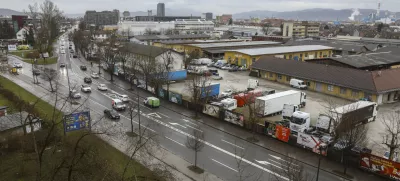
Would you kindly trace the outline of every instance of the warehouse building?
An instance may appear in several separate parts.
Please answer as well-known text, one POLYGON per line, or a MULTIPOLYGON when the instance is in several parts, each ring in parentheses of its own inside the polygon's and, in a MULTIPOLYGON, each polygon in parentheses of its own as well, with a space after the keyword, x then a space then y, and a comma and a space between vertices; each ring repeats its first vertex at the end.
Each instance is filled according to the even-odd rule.
POLYGON ((134 37, 129 40, 132 42, 134 42, 144 44, 148 44, 152 45, 154 43, 152 42, 167 41, 186 40, 205 40, 210 39, 210 36, 209 35, 201 34, 191 34, 187 35, 139 35, 134 37))
POLYGON ((159 41, 153 42, 153 46, 161 47, 166 48, 172 49, 178 52, 184 52, 185 48, 185 45, 190 44, 201 44, 214 43, 218 43, 239 42, 243 42, 243 40, 231 39, 233 40, 226 39, 228 40, 183 40, 165 41, 159 41))
POLYGON ((319 45, 306 45, 302 46, 288 46, 259 48, 243 49, 231 50, 225 51, 224 59, 228 61, 229 63, 241 66, 249 67, 261 57, 264 56, 274 56, 278 58, 281 58, 290 60, 303 61, 308 59, 323 58, 331 57, 333 48, 331 47, 319 45))
POLYGON ((265 56, 256 61, 252 66, 252 74, 268 80, 286 84, 289 84, 291 77, 305 81, 308 87, 308 90, 324 93, 329 95, 343 98, 353 100, 365 99, 377 102, 379 104, 396 102, 399 100, 400 90, 400 69, 390 69, 378 71, 367 71, 348 68, 335 66, 296 61, 285 61, 279 58, 269 56, 265 56))

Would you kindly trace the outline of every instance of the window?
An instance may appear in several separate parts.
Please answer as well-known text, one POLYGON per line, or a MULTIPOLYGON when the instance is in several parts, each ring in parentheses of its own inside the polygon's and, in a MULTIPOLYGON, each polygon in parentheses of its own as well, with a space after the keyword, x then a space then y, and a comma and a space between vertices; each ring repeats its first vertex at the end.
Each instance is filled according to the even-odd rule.
POLYGON ((289 55, 289 59, 292 59, 292 55, 289 55))
POLYGON ((286 76, 286 81, 288 81, 289 82, 291 78, 290 76, 286 76))
POLYGON ((252 62, 253 64, 256 60, 256 58, 252 58, 252 62))
POLYGON ((273 77, 273 73, 271 71, 269 74, 269 77, 273 78, 271 77, 273 77))
POLYGON ((282 75, 278 74, 277 76, 280 81, 282 79, 282 75))
POLYGON ((322 57, 322 52, 320 52, 319 56, 322 57))
POLYGON ((352 92, 352 97, 358 98, 359 92, 354 90, 352 92))
POLYGON ((334 88, 334 86, 332 85, 328 85, 327 87, 328 91, 332 92, 334 88))
POLYGON ((346 88, 341 87, 340 90, 340 94, 346 94, 347 91, 346 88))
POLYGON ((305 53, 305 57, 308 57, 308 53, 305 53))

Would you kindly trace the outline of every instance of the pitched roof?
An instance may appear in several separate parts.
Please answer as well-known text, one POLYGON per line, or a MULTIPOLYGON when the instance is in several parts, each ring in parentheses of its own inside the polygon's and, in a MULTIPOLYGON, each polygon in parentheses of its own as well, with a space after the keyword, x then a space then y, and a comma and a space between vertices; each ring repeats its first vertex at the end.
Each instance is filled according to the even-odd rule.
POLYGON ((319 82, 323 82, 329 84, 350 88, 357 90, 361 90, 369 92, 376 92, 375 86, 372 78, 370 72, 353 69, 327 65, 310 63, 298 61, 282 59, 269 56, 264 56, 254 63, 253 62, 252 68, 253 68, 290 76, 319 82))
POLYGON ((357 55, 346 56, 338 58, 336 57, 332 57, 331 59, 351 66, 357 68, 363 68, 373 66, 378 66, 391 65, 400 63, 400 56, 393 55, 388 52, 382 52, 378 53, 373 53, 357 55))
POLYGON ((130 42, 126 44, 126 48, 128 48, 131 53, 135 54, 148 56, 155 57, 169 50, 169 49, 164 48, 160 47, 152 46, 148 45, 144 45, 130 42))
POLYGON ((135 38, 141 41, 152 40, 160 40, 177 39, 186 39, 203 38, 210 38, 210 36, 209 35, 201 34, 190 34, 186 35, 138 35, 133 38, 135 38))
POLYGON ((375 71, 371 72, 372 77, 374 81, 377 91, 378 92, 388 92, 393 91, 400 90, 400 78, 399 80, 400 74, 400 69, 396 68, 398 69, 390 69, 379 71, 375 71))
POLYGON ((212 43, 194 44, 190 44, 188 45, 200 48, 218 48, 233 47, 249 46, 253 46, 272 45, 276 45, 281 44, 280 42, 266 41, 242 41, 240 42, 224 42, 212 43))
POLYGON ((302 46, 290 46, 270 47, 256 48, 248 49, 244 49, 232 50, 233 52, 237 52, 245 54, 252 56, 262 55, 266 55, 271 54, 269 55, 286 53, 297 52, 303 52, 310 51, 321 50, 334 49, 331 47, 319 45, 304 45, 302 46))

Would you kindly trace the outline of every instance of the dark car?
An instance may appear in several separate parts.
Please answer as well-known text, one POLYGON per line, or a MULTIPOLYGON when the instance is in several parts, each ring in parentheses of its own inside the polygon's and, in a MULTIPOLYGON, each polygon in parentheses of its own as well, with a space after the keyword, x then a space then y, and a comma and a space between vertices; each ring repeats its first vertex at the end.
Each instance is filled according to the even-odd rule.
POLYGON ((60 67, 62 68, 66 66, 65 63, 60 63, 60 67))
POLYGON ((80 68, 81 70, 86 71, 87 69, 87 67, 83 65, 81 65, 80 68))
POLYGON ((110 109, 105 109, 104 111, 104 115, 109 118, 112 119, 120 119, 120 115, 114 110, 110 109))
POLYGON ((73 58, 77 58, 77 55, 73 55, 73 58))
POLYGON ((92 83, 92 81, 90 77, 85 77, 84 80, 85 83, 92 83))

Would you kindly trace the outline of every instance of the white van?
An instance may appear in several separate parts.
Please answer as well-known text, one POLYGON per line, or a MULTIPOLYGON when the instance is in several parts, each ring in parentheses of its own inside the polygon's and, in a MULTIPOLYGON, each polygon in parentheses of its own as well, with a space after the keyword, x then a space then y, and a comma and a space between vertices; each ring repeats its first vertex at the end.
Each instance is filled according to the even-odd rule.
POLYGON ((294 78, 290 79, 290 86, 295 88, 302 89, 307 89, 307 86, 304 81, 297 79, 292 79, 294 78))

